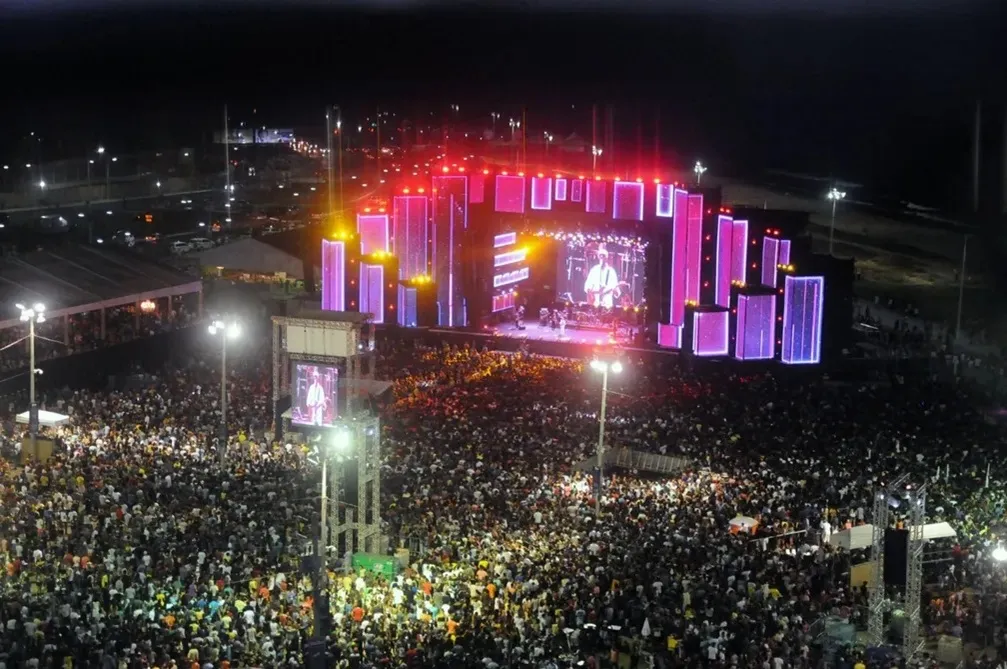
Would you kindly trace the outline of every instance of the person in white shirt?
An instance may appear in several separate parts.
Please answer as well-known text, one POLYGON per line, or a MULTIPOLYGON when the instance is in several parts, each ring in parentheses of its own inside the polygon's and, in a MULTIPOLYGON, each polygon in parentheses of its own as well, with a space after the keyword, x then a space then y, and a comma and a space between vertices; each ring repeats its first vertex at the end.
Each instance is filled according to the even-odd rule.
POLYGON ((588 303, 592 306, 609 309, 613 306, 618 285, 618 278, 616 270, 608 263, 608 251, 602 245, 597 251, 598 263, 592 267, 588 274, 584 287, 588 303))
POLYGON ((326 401, 324 388, 321 383, 318 371, 314 370, 312 378, 312 382, 308 390, 306 404, 311 424, 317 426, 321 426, 324 421, 324 417, 326 401))

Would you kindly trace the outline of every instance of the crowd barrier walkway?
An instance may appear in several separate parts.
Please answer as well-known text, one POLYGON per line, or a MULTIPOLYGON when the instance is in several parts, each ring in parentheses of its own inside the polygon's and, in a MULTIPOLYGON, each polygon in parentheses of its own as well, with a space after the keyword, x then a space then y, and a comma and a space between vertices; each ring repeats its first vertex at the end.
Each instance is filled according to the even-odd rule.
MULTIPOLYGON (((678 456, 670 456, 624 448, 609 449, 604 456, 604 464, 606 468, 615 468, 628 469, 661 474, 676 474, 689 468, 691 460, 678 456)), ((588 472, 594 469, 597 463, 596 457, 592 456, 574 466, 577 471, 588 472)))

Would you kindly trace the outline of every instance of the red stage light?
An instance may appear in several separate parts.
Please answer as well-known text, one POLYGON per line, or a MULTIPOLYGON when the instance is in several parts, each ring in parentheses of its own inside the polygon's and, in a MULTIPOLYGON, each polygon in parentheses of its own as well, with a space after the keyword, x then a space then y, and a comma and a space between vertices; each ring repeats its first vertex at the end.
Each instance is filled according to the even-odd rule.
POLYGON ((419 194, 423 194, 425 191, 425 189, 424 188, 421 188, 417 189, 417 191, 419 194))
POLYGON ((371 208, 369 207, 365 207, 364 210, 365 213, 369 213, 371 212, 371 208))
POLYGON ((410 193, 410 189, 408 188, 404 188, 402 192, 407 195, 410 193))
POLYGON ((489 174, 489 170, 485 169, 482 171, 483 175, 487 175, 489 174))
POLYGON ((518 176, 520 177, 524 177, 525 176, 524 172, 518 172, 518 176))
POLYGON ((643 181, 643 179, 641 178, 637 178, 636 181, 638 183, 642 183, 643 181))
POLYGON ((449 167, 445 166, 442 168, 442 172, 444 173, 448 173, 450 169, 449 167))
POLYGON ((508 176, 508 172, 507 171, 503 171, 502 170, 501 175, 506 176, 508 176))
POLYGON ((595 181, 601 181, 602 177, 600 176, 595 176, 595 181))
POLYGON ((463 167, 458 167, 458 171, 461 172, 465 172, 465 168, 462 166, 463 167))
POLYGON ((385 213, 386 211, 387 210, 383 207, 382 207, 378 209, 379 214, 380 213, 385 213))
POLYGON ((578 179, 583 180, 585 179, 585 176, 582 175, 578 177, 578 179))
POLYGON ((538 173, 538 178, 544 178, 544 174, 542 173, 538 173))
POLYGON ((660 184, 661 182, 661 180, 657 178, 655 178, 654 180, 653 178, 653 183, 656 184, 660 184))

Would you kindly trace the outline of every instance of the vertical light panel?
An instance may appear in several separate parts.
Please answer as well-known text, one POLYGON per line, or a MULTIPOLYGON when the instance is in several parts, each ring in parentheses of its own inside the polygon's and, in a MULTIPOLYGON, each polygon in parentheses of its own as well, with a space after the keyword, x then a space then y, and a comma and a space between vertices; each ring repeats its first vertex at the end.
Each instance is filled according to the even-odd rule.
POLYGON ((450 175, 433 177, 433 242, 434 256, 433 263, 437 294, 438 316, 438 325, 449 327, 465 325, 465 303, 462 288, 461 246, 463 241, 463 233, 467 226, 468 202, 467 177, 450 175))
POLYGON ((359 312, 372 314, 372 323, 379 324, 384 324, 384 266, 377 264, 360 263, 359 280, 359 312))
POLYGON ((556 178, 555 183, 555 201, 566 201, 568 196, 568 180, 564 178, 556 178))
POLYGON ((570 181, 570 201, 577 203, 582 202, 584 181, 581 179, 576 179, 570 181))
POLYGON ((818 276, 802 277, 786 276, 785 281, 783 325, 781 355, 781 361, 786 364, 815 364, 821 361, 822 322, 824 289, 824 277, 818 276))
POLYGON ((404 327, 415 327, 418 325, 417 316, 417 288, 399 285, 398 290, 397 311, 397 321, 399 326, 404 327))
POLYGON ((673 221, 670 305, 670 323, 674 326, 683 326, 685 322, 685 305, 687 300, 688 270, 688 230, 687 211, 688 195, 687 191, 680 189, 675 189, 674 196, 675 201, 673 221))
POLYGON ((613 188, 613 219, 622 220, 642 221, 644 212, 644 183, 616 181, 613 188))
POLYGON ((369 255, 376 252, 390 252, 389 237, 389 216, 385 214, 357 214, 357 231, 360 238, 361 250, 361 255, 369 255))
POLYGON ((472 204, 482 204, 485 200, 485 195, 487 175, 479 173, 475 173, 470 176, 469 183, 469 202, 472 204))
POLYGON ((552 177, 532 177, 531 182, 531 208, 534 210, 551 210, 552 206, 552 177))
POLYGON ((744 220, 734 220, 733 225, 731 259, 731 280, 739 282, 743 284, 747 284, 747 266, 748 262, 747 258, 748 248, 748 221, 744 220))
POLYGON ((495 183, 495 211, 501 213, 514 213, 521 214, 525 213, 525 177, 513 175, 497 175, 495 183))
POLYGON ((677 349, 681 349, 682 345, 682 341, 683 325, 678 325, 666 324, 658 323, 658 345, 662 347, 677 349))
POLYGON ((346 250, 346 244, 342 241, 336 241, 322 240, 322 310, 345 311, 346 250))
POLYGON ((702 244, 703 198, 701 194, 688 194, 687 215, 688 228, 687 237, 687 256, 686 260, 687 274, 686 299, 693 302, 698 303, 700 299, 702 244))
POLYGON ((586 182, 586 212, 604 214, 606 211, 606 206, 607 186, 606 182, 599 180, 590 180, 586 182))
POLYGON ((717 311, 715 312, 694 312, 693 335, 693 351, 696 356, 704 357, 723 356, 728 355, 729 345, 729 315, 727 311, 717 311))
POLYGON ((672 184, 659 184, 656 184, 656 217, 671 218, 674 212, 674 204, 675 200, 674 195, 675 190, 672 184))
POLYGON ((785 239, 779 241, 779 245, 778 264, 783 265, 791 265, 791 241, 785 239))
POLYGON ((735 358, 742 360, 761 360, 774 358, 775 352, 775 344, 776 295, 738 295, 737 316, 735 338, 735 358))
POLYGON ((429 240, 428 217, 428 201, 425 195, 410 195, 408 196, 394 196, 393 201, 393 212, 392 216, 394 240, 394 251, 399 263, 399 279, 404 280, 428 273, 428 246, 429 240))
POLYGON ((776 288, 779 251, 779 241, 776 237, 764 236, 763 241, 761 272, 761 281, 762 285, 773 288, 776 288))
POLYGON ((732 217, 725 215, 718 215, 717 224, 717 235, 715 261, 715 297, 714 301, 716 305, 727 308, 730 302, 731 263, 731 254, 733 242, 733 222, 732 217))

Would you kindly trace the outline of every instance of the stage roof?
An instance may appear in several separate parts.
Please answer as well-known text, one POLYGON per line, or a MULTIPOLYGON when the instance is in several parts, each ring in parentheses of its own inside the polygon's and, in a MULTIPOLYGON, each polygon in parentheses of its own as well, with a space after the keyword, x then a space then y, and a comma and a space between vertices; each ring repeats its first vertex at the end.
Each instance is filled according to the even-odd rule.
POLYGON ((0 318, 9 314, 10 318, 0 321, 0 329, 19 323, 13 304, 41 302, 46 306, 46 316, 54 317, 114 307, 144 299, 199 292, 202 284, 198 278, 146 259, 107 249, 100 249, 79 245, 73 245, 9 256, 0 257, 0 318))

